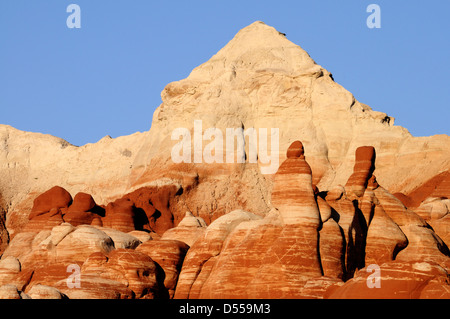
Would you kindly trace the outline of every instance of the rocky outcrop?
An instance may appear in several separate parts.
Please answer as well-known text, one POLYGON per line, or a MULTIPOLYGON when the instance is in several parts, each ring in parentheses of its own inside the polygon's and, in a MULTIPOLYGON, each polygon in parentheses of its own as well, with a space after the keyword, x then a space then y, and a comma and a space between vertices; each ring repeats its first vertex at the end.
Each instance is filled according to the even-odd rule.
POLYGON ((336 286, 330 286, 325 293, 325 297, 331 299, 417 299, 421 298, 428 299, 439 298, 446 299, 450 298, 448 287, 448 272, 437 264, 426 262, 421 262, 409 263, 392 261, 392 262, 381 264, 378 269, 366 267, 359 270, 351 280, 347 281, 344 285, 336 286))
MULTIPOLYGON (((102 278, 116 281, 123 284, 131 290, 135 298, 160 298, 165 297, 166 292, 163 282, 163 273, 158 265, 147 255, 139 251, 126 249, 115 249, 108 254, 96 253, 84 262, 81 271, 81 279, 86 274, 102 278)), ((84 284, 81 281, 81 286, 84 284)))
MULTIPOLYGON (((406 129, 394 125, 394 119, 356 100, 353 95, 333 80, 331 73, 319 65, 300 47, 294 44, 272 27, 258 21, 239 31, 231 41, 208 61, 199 66, 185 79, 168 84, 161 94, 162 103, 155 111, 150 131, 117 138, 106 137, 95 143, 78 147, 52 136, 21 131, 0 124, 0 192, 8 206, 7 228, 11 237, 28 222, 27 214, 37 196, 57 184, 72 194, 82 193, 91 194, 98 205, 103 206, 144 187, 181 186, 182 192, 180 199, 171 205, 180 213, 172 218, 164 208, 156 208, 161 214, 153 226, 153 217, 149 219, 150 227, 161 234, 178 223, 188 210, 208 223, 237 208, 267 214, 271 208, 270 199, 272 179, 261 173, 261 169, 268 166, 265 155, 273 154, 273 164, 286 160, 285 151, 294 140, 301 140, 306 147, 314 184, 323 191, 345 184, 353 170, 351 160, 356 149, 364 145, 377 149, 377 166, 375 174, 382 185, 392 193, 409 194, 427 181, 448 170, 450 139, 445 135, 418 138, 410 135, 406 129), (279 147, 273 147, 267 139, 267 154, 259 150, 257 163, 250 163, 250 151, 246 143, 246 163, 227 164, 225 160, 227 148, 223 145, 224 163, 204 163, 174 163, 171 158, 171 151, 177 141, 170 139, 175 128, 184 128, 193 134, 195 120, 202 121, 202 133, 213 127, 225 134, 227 128, 254 128, 260 144, 264 130, 279 129, 279 147)), ((205 139, 201 151, 209 145, 205 139)), ((76 215, 82 212, 70 212, 76 215)))
MULTIPOLYGON (((155 112, 151 128, 143 147, 137 155, 132 169, 131 182, 136 188, 144 185, 149 181, 167 178, 192 185, 188 180, 196 179, 202 181, 194 187, 184 201, 186 205, 183 211, 189 210, 209 223, 222 214, 239 208, 253 212, 269 213, 271 206, 269 200, 273 184, 272 178, 262 174, 260 170, 268 165, 261 161, 265 154, 257 153, 258 163, 250 163, 250 141, 245 146, 246 163, 236 165, 195 163, 191 152, 191 163, 174 163, 171 159, 172 148, 177 142, 168 140, 176 128, 186 128, 193 136, 195 120, 202 120, 202 133, 211 127, 219 130, 225 135, 227 128, 254 129, 258 133, 275 128, 279 129, 279 147, 274 149, 267 139, 267 154, 279 153, 279 164, 286 159, 285 151, 293 141, 300 140, 307 150, 305 154, 311 168, 313 184, 323 191, 330 190, 338 185, 345 185, 353 171, 355 164, 352 160, 357 148, 364 146, 377 150, 377 160, 376 175, 380 184, 392 193, 402 192, 406 194, 449 167, 450 155, 446 151, 450 146, 450 138, 445 135, 417 138, 410 135, 406 129, 394 125, 394 119, 359 102, 352 95, 333 80, 328 71, 315 63, 307 53, 273 28, 261 22, 256 22, 237 33, 235 37, 211 59, 194 69, 187 78, 168 84, 161 94, 162 103, 155 112)), ((203 152, 209 144, 205 139, 202 145, 203 152)), ((224 142, 223 150, 224 164, 227 149, 224 142)), ((354 173, 356 178, 363 171, 354 173)))
MULTIPOLYGON (((353 296, 358 294, 358 289, 363 289, 360 297, 364 298, 368 285, 359 279, 369 265, 379 265, 384 269, 381 281, 386 282, 388 294, 397 294, 397 290, 404 286, 406 290, 396 296, 402 298, 431 296, 428 290, 443 297, 448 286, 445 275, 449 268, 449 254, 439 244, 438 237, 432 230, 427 228, 424 220, 412 211, 408 211, 401 203, 378 184, 373 174, 375 153, 373 148, 363 175, 359 165, 355 165, 355 171, 350 177, 346 188, 325 194, 315 191, 308 176, 310 171, 303 157, 301 142, 294 142, 288 150, 286 161, 281 165, 274 182, 272 202, 277 209, 264 218, 240 223, 226 238, 222 245, 214 245, 204 237, 191 247, 180 275, 180 280, 175 298, 322 298, 327 297, 338 298, 347 297, 345 290, 354 282, 359 284, 351 289, 353 296), (409 270, 411 278, 401 278, 399 267, 406 267, 417 260, 426 260, 442 270, 437 278, 429 277, 430 287, 422 291, 422 279, 415 283, 422 274, 415 274, 414 269, 409 270), (426 241, 420 244, 414 236, 430 236, 436 241, 426 241), (220 252, 206 253, 205 247, 221 247, 220 252), (304 207, 295 209, 299 197, 304 207), (391 272, 397 274, 398 279, 390 279, 391 272), (417 229, 422 229, 427 232, 420 235, 417 229), (329 291, 335 291, 334 295, 328 295, 329 291)), ((355 152, 355 162, 360 163, 361 152, 355 152)), ((380 296, 381 292, 377 291, 374 296, 380 296)))
POLYGON ((86 224, 91 224, 94 220, 99 218, 104 214, 101 208, 97 206, 94 200, 90 194, 82 193, 81 192, 76 194, 74 198, 72 203, 65 213, 63 217, 64 221, 68 222, 75 226, 86 224))
POLYGON ((9 242, 9 234, 6 225, 6 214, 1 205, 1 193, 0 196, 0 256, 6 248, 9 242))
POLYGON ((241 210, 237 210, 229 213, 219 218, 209 225, 204 234, 198 238, 189 250, 185 258, 182 270, 180 274, 174 298, 199 297, 204 282, 208 279, 211 266, 216 256, 220 254, 225 241, 233 230, 241 223, 247 221, 261 218, 258 216, 241 210))
POLYGON ((164 233, 161 238, 168 240, 177 240, 181 241, 185 243, 189 246, 192 246, 197 239, 205 232, 207 226, 204 220, 200 217, 196 217, 190 212, 186 212, 185 216, 177 226, 166 231, 164 233))
POLYGON ((295 140, 287 150, 285 158, 274 178, 271 200, 273 206, 270 212, 263 216, 242 210, 235 210, 218 218, 208 225, 202 218, 187 212, 176 227, 167 230, 160 236, 151 229, 158 223, 138 222, 155 216, 156 206, 167 209, 166 213, 172 214, 170 209, 177 192, 142 189, 126 195, 105 208, 98 206, 89 194, 78 194, 73 198, 64 188, 56 187, 38 196, 25 229, 14 236, 0 260, 0 293, 6 298, 347 298, 377 298, 382 295, 403 298, 448 298, 448 273, 450 269, 450 253, 445 242, 427 222, 443 222, 448 215, 447 200, 442 198, 426 200, 415 212, 405 207, 399 199, 380 186, 375 176, 375 149, 364 147, 355 152, 354 169, 345 187, 339 186, 326 193, 313 184, 312 173, 301 142, 295 140), (373 288, 378 279, 370 274, 377 269, 383 289, 373 288), (64 220, 69 212, 81 213, 77 219, 64 220), (96 214, 95 219, 82 217, 89 213, 96 214))
POLYGON ((157 241, 151 240, 139 246, 135 251, 141 252, 147 255, 161 267, 164 271, 165 276, 164 281, 164 285, 168 292, 170 297, 173 297, 177 285, 179 273, 180 273, 184 259, 189 248, 189 246, 181 241, 173 240, 161 240, 157 241))
POLYGON ((400 199, 404 205, 410 208, 416 208, 429 198, 450 198, 450 172, 447 167, 446 170, 426 181, 422 184, 406 194, 402 193, 395 193, 394 195, 400 199))
POLYGON ((367 187, 367 184, 375 169, 375 151, 374 147, 368 146, 364 146, 356 149, 355 160, 355 164, 353 169, 353 173, 348 180, 345 186, 348 195, 354 195, 357 197, 362 197, 367 187))
POLYGON ((392 118, 359 102, 335 81, 328 71, 315 63, 307 53, 273 28, 256 21, 242 30, 221 50, 209 60, 192 71, 188 78, 168 84, 161 94, 162 103, 155 112, 150 131, 113 139, 107 137, 94 144, 77 147, 55 137, 19 131, 0 124, 0 297, 13 299, 42 298, 346 298, 449 298, 450 253, 449 248, 449 189, 450 140, 447 135, 415 138, 406 129, 393 125, 392 118), (231 127, 248 135, 242 146, 224 144, 214 149, 215 161, 193 160, 212 147, 204 135, 210 127, 225 134, 231 127), (183 127, 185 135, 200 134, 201 144, 186 163, 175 163, 171 157, 174 144, 173 131, 183 127), (274 174, 265 174, 271 165, 275 167, 274 174), (231 151, 234 162, 224 160, 231 151))

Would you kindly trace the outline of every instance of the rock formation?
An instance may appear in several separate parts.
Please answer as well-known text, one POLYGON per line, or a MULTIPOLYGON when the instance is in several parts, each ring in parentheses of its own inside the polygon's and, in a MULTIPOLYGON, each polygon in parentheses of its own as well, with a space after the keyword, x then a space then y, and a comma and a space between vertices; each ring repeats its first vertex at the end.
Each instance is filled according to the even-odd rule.
POLYGON ((161 94, 162 103, 155 112, 150 131, 114 139, 106 137, 96 143, 77 147, 55 137, 22 131, 0 124, 0 298, 22 299, 35 298, 69 299, 84 298, 391 298, 449 298, 450 242, 450 138, 446 135, 419 138, 411 136, 406 129, 394 125, 392 118, 359 102, 335 81, 329 72, 315 63, 307 53, 273 28, 257 21, 237 33, 229 43, 208 61, 193 70, 186 79, 168 84, 161 94), (191 161, 176 163, 171 156, 175 142, 172 132, 183 127, 195 141, 195 134, 202 134, 200 148, 190 153, 191 161), (227 132, 228 128, 247 135, 243 145, 209 144, 207 132, 227 132), (193 160, 209 151, 215 145, 215 162, 193 160), (273 174, 264 174, 264 168, 279 163, 273 174), (229 153, 234 161, 226 162, 229 153))

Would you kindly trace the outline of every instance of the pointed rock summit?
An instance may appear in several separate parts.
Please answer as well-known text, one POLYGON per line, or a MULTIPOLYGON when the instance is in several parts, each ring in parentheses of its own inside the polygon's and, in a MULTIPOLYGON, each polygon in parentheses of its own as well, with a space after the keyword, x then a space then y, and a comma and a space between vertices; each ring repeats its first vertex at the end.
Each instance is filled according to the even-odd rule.
MULTIPOLYGON (((427 180, 449 168, 450 156, 446 149, 450 148, 450 138, 446 135, 427 137, 412 137, 405 128, 394 125, 394 119, 361 103, 349 92, 333 80, 330 73, 318 64, 299 46, 290 41, 273 27, 257 21, 241 30, 216 54, 207 61, 193 70, 187 78, 167 84, 161 95, 163 102, 154 113, 152 127, 134 161, 130 179, 130 187, 137 188, 159 179, 169 178, 185 187, 190 187, 193 176, 198 176, 203 182, 195 186, 199 192, 190 196, 188 207, 199 206, 199 215, 206 220, 212 215, 219 216, 224 213, 219 209, 233 202, 237 193, 246 193, 245 198, 260 198, 260 201, 241 199, 248 204, 244 209, 268 212, 270 208, 267 201, 273 180, 272 176, 263 176, 259 168, 267 165, 260 160, 265 156, 259 145, 257 155, 258 163, 251 163, 250 139, 246 138, 245 152, 246 164, 226 164, 227 147, 225 141, 226 129, 255 129, 258 143, 264 143, 260 132, 271 134, 272 130, 279 130, 278 145, 274 146, 267 137, 267 154, 279 157, 278 163, 282 163, 286 158, 285 150, 296 140, 302 140, 312 172, 312 183, 322 190, 329 190, 338 185, 344 185, 353 171, 352 161, 356 149, 362 146, 372 147, 377 150, 377 169, 374 173, 380 183, 393 192, 409 192, 427 180), (194 163, 195 121, 201 121, 203 134, 211 129, 222 131, 224 142, 222 147, 223 163, 194 163), (190 132, 191 146, 191 162, 178 164, 171 159, 171 152, 179 137, 171 134, 180 126, 190 132), (206 193, 211 193, 211 189, 215 189, 213 197, 222 194, 212 200, 218 204, 215 213, 208 212, 209 206, 204 204, 206 193), (262 187, 248 187, 256 184, 262 187)), ((204 135, 199 153, 206 151, 209 141, 204 135)), ((243 207, 233 206, 227 210, 243 207)))
POLYGON ((258 71, 269 70, 277 72, 282 72, 292 76, 298 76, 315 69, 317 71, 321 69, 302 48, 288 40, 285 36, 274 28, 260 21, 256 21, 238 32, 232 40, 206 63, 194 69, 188 78, 193 81, 197 80, 201 81, 217 79, 225 75, 237 75, 232 72, 237 69, 258 71), (224 74, 230 72, 231 70, 231 74, 224 74))

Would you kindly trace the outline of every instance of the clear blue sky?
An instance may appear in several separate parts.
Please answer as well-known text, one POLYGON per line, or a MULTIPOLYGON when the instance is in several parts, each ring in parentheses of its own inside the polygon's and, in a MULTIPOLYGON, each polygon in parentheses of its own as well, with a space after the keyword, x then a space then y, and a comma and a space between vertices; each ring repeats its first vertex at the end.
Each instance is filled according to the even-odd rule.
POLYGON ((149 130, 154 110, 161 104, 160 93, 167 83, 187 77, 192 69, 206 61, 229 41, 239 30, 259 19, 287 34, 287 38, 307 51, 315 61, 334 74, 334 80, 353 93, 359 101, 396 118, 396 125, 407 127, 414 136, 449 134, 450 102, 450 0, 412 1, 351 0, 281 1, 237 1, 233 0, 219 1, 79 0, 0 0, 0 123, 10 125, 22 130, 51 134, 63 138, 76 146, 95 142, 107 135, 114 137, 149 130), (368 29, 366 7, 373 2, 381 6, 381 29, 368 29), (81 29, 68 29, 66 7, 73 2, 81 7, 81 29))

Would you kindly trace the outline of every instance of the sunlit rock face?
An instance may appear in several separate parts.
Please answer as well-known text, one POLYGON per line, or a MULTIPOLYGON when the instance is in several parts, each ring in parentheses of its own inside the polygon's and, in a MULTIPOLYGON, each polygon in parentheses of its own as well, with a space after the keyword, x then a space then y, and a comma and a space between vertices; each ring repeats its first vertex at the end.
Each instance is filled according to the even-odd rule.
POLYGON ((57 137, 20 131, 0 124, 0 297, 13 299, 38 298, 383 298, 449 298, 450 152, 450 136, 414 137, 404 128, 394 125, 394 119, 359 102, 301 48, 272 27, 258 21, 239 31, 231 41, 209 60, 194 69, 186 79, 169 83, 161 93, 162 104, 155 110, 150 131, 112 139, 107 136, 96 143, 76 147, 57 137), (189 136, 190 153, 184 162, 173 161, 173 149, 182 139, 174 133, 179 128, 189 136), (236 135, 227 145, 227 132, 231 131, 246 134, 241 146, 236 135), (208 155, 214 154, 214 161, 208 161, 208 155))

